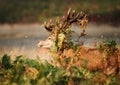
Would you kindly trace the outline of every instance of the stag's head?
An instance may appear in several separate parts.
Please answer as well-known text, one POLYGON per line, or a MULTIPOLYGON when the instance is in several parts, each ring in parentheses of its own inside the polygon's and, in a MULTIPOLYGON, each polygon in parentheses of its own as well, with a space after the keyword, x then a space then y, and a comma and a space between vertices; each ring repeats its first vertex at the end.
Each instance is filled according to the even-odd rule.
POLYGON ((37 46, 42 48, 46 48, 50 49, 52 47, 54 42, 53 37, 49 36, 51 37, 48 37, 47 39, 39 41, 37 45, 37 46))
POLYGON ((39 47, 47 48, 51 48, 55 42, 56 44, 57 42, 58 50, 60 47, 61 49, 63 45, 62 45, 65 40, 67 37, 68 32, 67 31, 70 27, 72 23, 76 23, 76 24, 80 25, 83 31, 80 36, 84 36, 86 23, 87 23, 87 19, 86 14, 82 13, 84 12, 80 12, 80 13, 75 11, 71 11, 71 9, 69 9, 65 16, 64 16, 58 20, 58 17, 55 21, 51 20, 49 21, 44 24, 45 29, 49 32, 51 33, 50 37, 49 37, 45 40, 39 41, 38 46, 39 47))

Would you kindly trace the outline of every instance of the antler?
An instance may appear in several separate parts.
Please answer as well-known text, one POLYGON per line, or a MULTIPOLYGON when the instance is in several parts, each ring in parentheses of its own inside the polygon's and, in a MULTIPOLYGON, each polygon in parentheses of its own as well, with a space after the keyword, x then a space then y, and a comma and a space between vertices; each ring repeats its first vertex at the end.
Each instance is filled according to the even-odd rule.
POLYGON ((80 13, 75 11, 74 9, 72 12, 70 7, 69 9, 66 14, 66 15, 61 18, 61 22, 56 19, 56 21, 50 20, 49 21, 44 23, 45 29, 50 32, 55 34, 59 32, 61 30, 62 30, 66 29, 70 27, 72 23, 76 23, 81 26, 82 30, 83 28, 83 33, 82 31, 81 36, 84 36, 85 34, 86 23, 88 22, 87 17, 87 15, 82 12, 80 12, 80 13))
POLYGON ((88 16, 82 12, 78 13, 80 12, 76 12, 74 9, 71 13, 71 7, 68 11, 66 16, 62 18, 65 18, 63 20, 62 27, 60 28, 65 28, 69 26, 73 23, 75 23, 79 24, 82 28, 83 29, 85 29, 86 24, 88 21, 86 16, 88 16))

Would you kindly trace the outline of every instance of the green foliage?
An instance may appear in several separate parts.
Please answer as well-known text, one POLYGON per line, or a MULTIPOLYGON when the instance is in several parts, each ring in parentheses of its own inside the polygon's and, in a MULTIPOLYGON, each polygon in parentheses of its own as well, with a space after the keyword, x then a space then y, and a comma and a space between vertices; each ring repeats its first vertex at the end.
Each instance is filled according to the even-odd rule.
POLYGON ((103 50, 107 52, 108 56, 109 55, 113 53, 115 53, 116 49, 116 45, 117 45, 115 41, 113 40, 104 40, 106 41, 102 41, 99 45, 98 48, 99 50, 103 50))
POLYGON ((2 58, 2 64, 6 70, 7 69, 8 69, 12 67, 10 56, 9 57, 6 53, 2 58))
POLYGON ((67 84, 71 81, 69 80, 72 79, 75 85, 79 85, 79 84, 83 85, 87 85, 100 84, 100 85, 104 83, 106 85, 116 85, 120 84, 119 80, 120 79, 114 76, 107 76, 99 72, 91 72, 88 70, 84 68, 75 66, 71 66, 68 70, 58 67, 54 67, 54 66, 46 62, 47 63, 41 63, 37 60, 26 59, 21 56, 17 56, 15 60, 12 61, 8 55, 4 55, 1 60, 0 63, 0 84, 3 85, 69 85, 67 84), (7 60, 9 61, 4 61, 7 60))
POLYGON ((103 41, 103 45, 106 46, 114 48, 116 47, 116 42, 113 40, 109 40, 107 41, 103 41))

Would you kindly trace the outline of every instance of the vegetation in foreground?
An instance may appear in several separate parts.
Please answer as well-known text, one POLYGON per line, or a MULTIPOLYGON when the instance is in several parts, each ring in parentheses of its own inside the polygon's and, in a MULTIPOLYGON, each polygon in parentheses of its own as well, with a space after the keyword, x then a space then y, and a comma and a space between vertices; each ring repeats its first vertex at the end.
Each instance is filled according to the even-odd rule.
POLYGON ((119 78, 114 75, 110 75, 108 76, 99 71, 93 72, 90 71, 82 67, 72 66, 71 64, 70 69, 71 70, 67 70, 62 68, 56 67, 46 62, 47 63, 42 63, 38 60, 25 59, 23 56, 17 56, 15 60, 11 60, 10 56, 8 55, 4 55, 0 60, 0 84, 3 85, 119 85, 120 83, 119 78))

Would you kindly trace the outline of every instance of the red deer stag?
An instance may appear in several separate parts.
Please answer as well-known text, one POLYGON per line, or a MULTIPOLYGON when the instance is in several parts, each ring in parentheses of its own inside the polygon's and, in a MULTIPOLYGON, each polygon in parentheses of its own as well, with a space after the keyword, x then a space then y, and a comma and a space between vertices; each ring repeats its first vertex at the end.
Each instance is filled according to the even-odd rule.
MULTIPOLYGON (((109 75, 110 74, 115 74, 119 72, 120 68, 120 52, 117 48, 116 50, 112 55, 108 55, 103 51, 97 49, 87 48, 89 47, 80 46, 76 47, 79 49, 75 50, 74 50, 68 46, 64 45, 66 42, 68 37, 66 32, 70 27, 72 23, 76 23, 80 25, 82 27, 83 31, 80 35, 80 36, 84 36, 85 34, 85 28, 87 20, 86 14, 82 13, 77 13, 76 11, 72 11, 71 13, 71 9, 69 9, 66 15, 62 17, 62 18, 59 22, 58 20, 54 21, 50 20, 49 22, 45 23, 45 29, 51 33, 50 37, 49 37, 45 40, 40 41, 37 45, 43 49, 44 49, 44 53, 48 53, 50 57, 53 57, 53 54, 49 53, 56 44, 57 46, 55 53, 59 55, 60 61, 64 60, 63 59, 63 57, 70 58, 78 57, 76 58, 79 59, 75 62, 71 64, 74 64, 80 66, 87 66, 85 67, 92 71, 100 70, 104 72, 104 73, 109 75)), ((64 67, 66 67, 62 64, 59 64, 64 67)), ((67 44, 69 44, 68 42, 67 44)), ((44 57, 46 57, 45 55, 44 57)))

